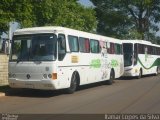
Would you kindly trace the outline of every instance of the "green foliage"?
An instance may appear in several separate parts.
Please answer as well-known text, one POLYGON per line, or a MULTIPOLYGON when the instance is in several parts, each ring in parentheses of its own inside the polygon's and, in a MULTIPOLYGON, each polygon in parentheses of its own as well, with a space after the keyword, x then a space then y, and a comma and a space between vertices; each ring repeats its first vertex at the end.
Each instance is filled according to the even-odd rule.
POLYGON ((80 30, 88 31, 92 31, 95 27, 96 29, 96 19, 94 10, 91 8, 86 8, 81 5, 74 0, 42 0, 41 2, 37 1, 34 1, 35 7, 35 13, 37 20, 35 21, 37 21, 36 25, 40 26, 49 25, 54 25, 68 27, 80 30), (38 9, 42 10, 37 12, 37 9, 38 9), (37 2, 40 4, 36 5, 38 3, 37 2))
POLYGON ((98 23, 98 31, 101 35, 102 34, 110 36, 115 36, 124 39, 126 39, 126 37, 129 39, 133 38, 140 39, 150 39, 150 37, 155 35, 154 33, 158 31, 159 29, 156 23, 160 22, 160 1, 158 0, 91 0, 95 6, 95 9, 97 13, 98 23))
POLYGON ((51 26, 49 25, 56 26, 54 25, 68 27, 80 30, 92 32, 94 28, 95 30, 97 25, 95 14, 95 11, 91 8, 87 8, 78 3, 77 0, 1 0, 0 9, 0 15, 2 16, 0 19, 0 34, 8 30, 8 25, 10 21, 14 21, 19 22, 22 28, 26 27, 45 26, 51 26))
POLYGON ((0 9, 0 17, 1 15, 0 22, 0 33, 5 32, 8 30, 9 22, 14 21, 16 21, 23 25, 27 27, 32 26, 33 22, 32 17, 32 9, 33 7, 29 0, 1 0, 0 9))

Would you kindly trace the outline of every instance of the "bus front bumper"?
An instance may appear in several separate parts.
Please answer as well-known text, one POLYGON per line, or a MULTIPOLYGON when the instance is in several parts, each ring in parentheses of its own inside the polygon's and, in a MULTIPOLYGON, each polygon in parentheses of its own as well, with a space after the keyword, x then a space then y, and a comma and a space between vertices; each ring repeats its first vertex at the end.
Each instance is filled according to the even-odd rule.
POLYGON ((26 81, 27 80, 21 80, 13 79, 9 78, 9 86, 12 88, 25 88, 34 89, 49 90, 53 90, 58 89, 58 83, 55 79, 55 81, 49 80, 38 80, 40 81, 36 80, 38 81, 34 80, 30 80, 26 81))
POLYGON ((134 68, 129 68, 131 69, 125 69, 124 72, 123 76, 126 77, 124 76, 128 77, 126 76, 130 77, 128 76, 134 76, 132 77, 137 76, 139 75, 138 70, 134 68))

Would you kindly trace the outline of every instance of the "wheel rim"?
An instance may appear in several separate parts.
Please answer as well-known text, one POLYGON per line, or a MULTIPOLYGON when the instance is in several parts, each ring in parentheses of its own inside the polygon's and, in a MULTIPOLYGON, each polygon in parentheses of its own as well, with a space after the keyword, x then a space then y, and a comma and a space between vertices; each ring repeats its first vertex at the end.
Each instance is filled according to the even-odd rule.
POLYGON ((111 71, 110 80, 113 80, 114 78, 113 71, 112 73, 111 71))
POLYGON ((110 79, 113 80, 113 76, 112 73, 110 79))

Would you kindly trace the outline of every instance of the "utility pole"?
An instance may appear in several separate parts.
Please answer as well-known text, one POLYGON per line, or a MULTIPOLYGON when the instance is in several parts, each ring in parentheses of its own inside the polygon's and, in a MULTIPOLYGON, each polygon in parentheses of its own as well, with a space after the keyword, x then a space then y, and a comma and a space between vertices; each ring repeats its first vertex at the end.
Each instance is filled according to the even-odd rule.
POLYGON ((10 54, 11 48, 12 39, 13 33, 13 28, 12 28, 14 24, 14 22, 9 22, 9 32, 8 39, 9 37, 8 44, 8 53, 6 54, 10 54))

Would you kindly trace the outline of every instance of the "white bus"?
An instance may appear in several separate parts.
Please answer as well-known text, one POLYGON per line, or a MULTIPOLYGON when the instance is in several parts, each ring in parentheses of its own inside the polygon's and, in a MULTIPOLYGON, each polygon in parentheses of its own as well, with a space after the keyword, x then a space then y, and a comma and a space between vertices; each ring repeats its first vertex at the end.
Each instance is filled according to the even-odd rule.
POLYGON ((124 62, 124 66, 125 68, 123 77, 124 76, 137 76, 135 77, 140 78, 144 75, 153 74, 157 75, 159 73, 160 67, 160 46, 158 45, 153 44, 150 42, 142 40, 123 40, 123 44, 124 62))
POLYGON ((10 57, 9 68, 9 83, 10 87, 15 88, 27 88, 48 90, 61 89, 67 88, 68 93, 73 93, 78 86, 96 82, 105 81, 109 84, 112 84, 113 79, 117 78, 123 75, 124 69, 124 64, 122 52, 122 44, 121 40, 80 31, 62 27, 54 26, 52 27, 39 27, 22 29, 18 30, 14 33, 12 45, 12 49, 10 57))

